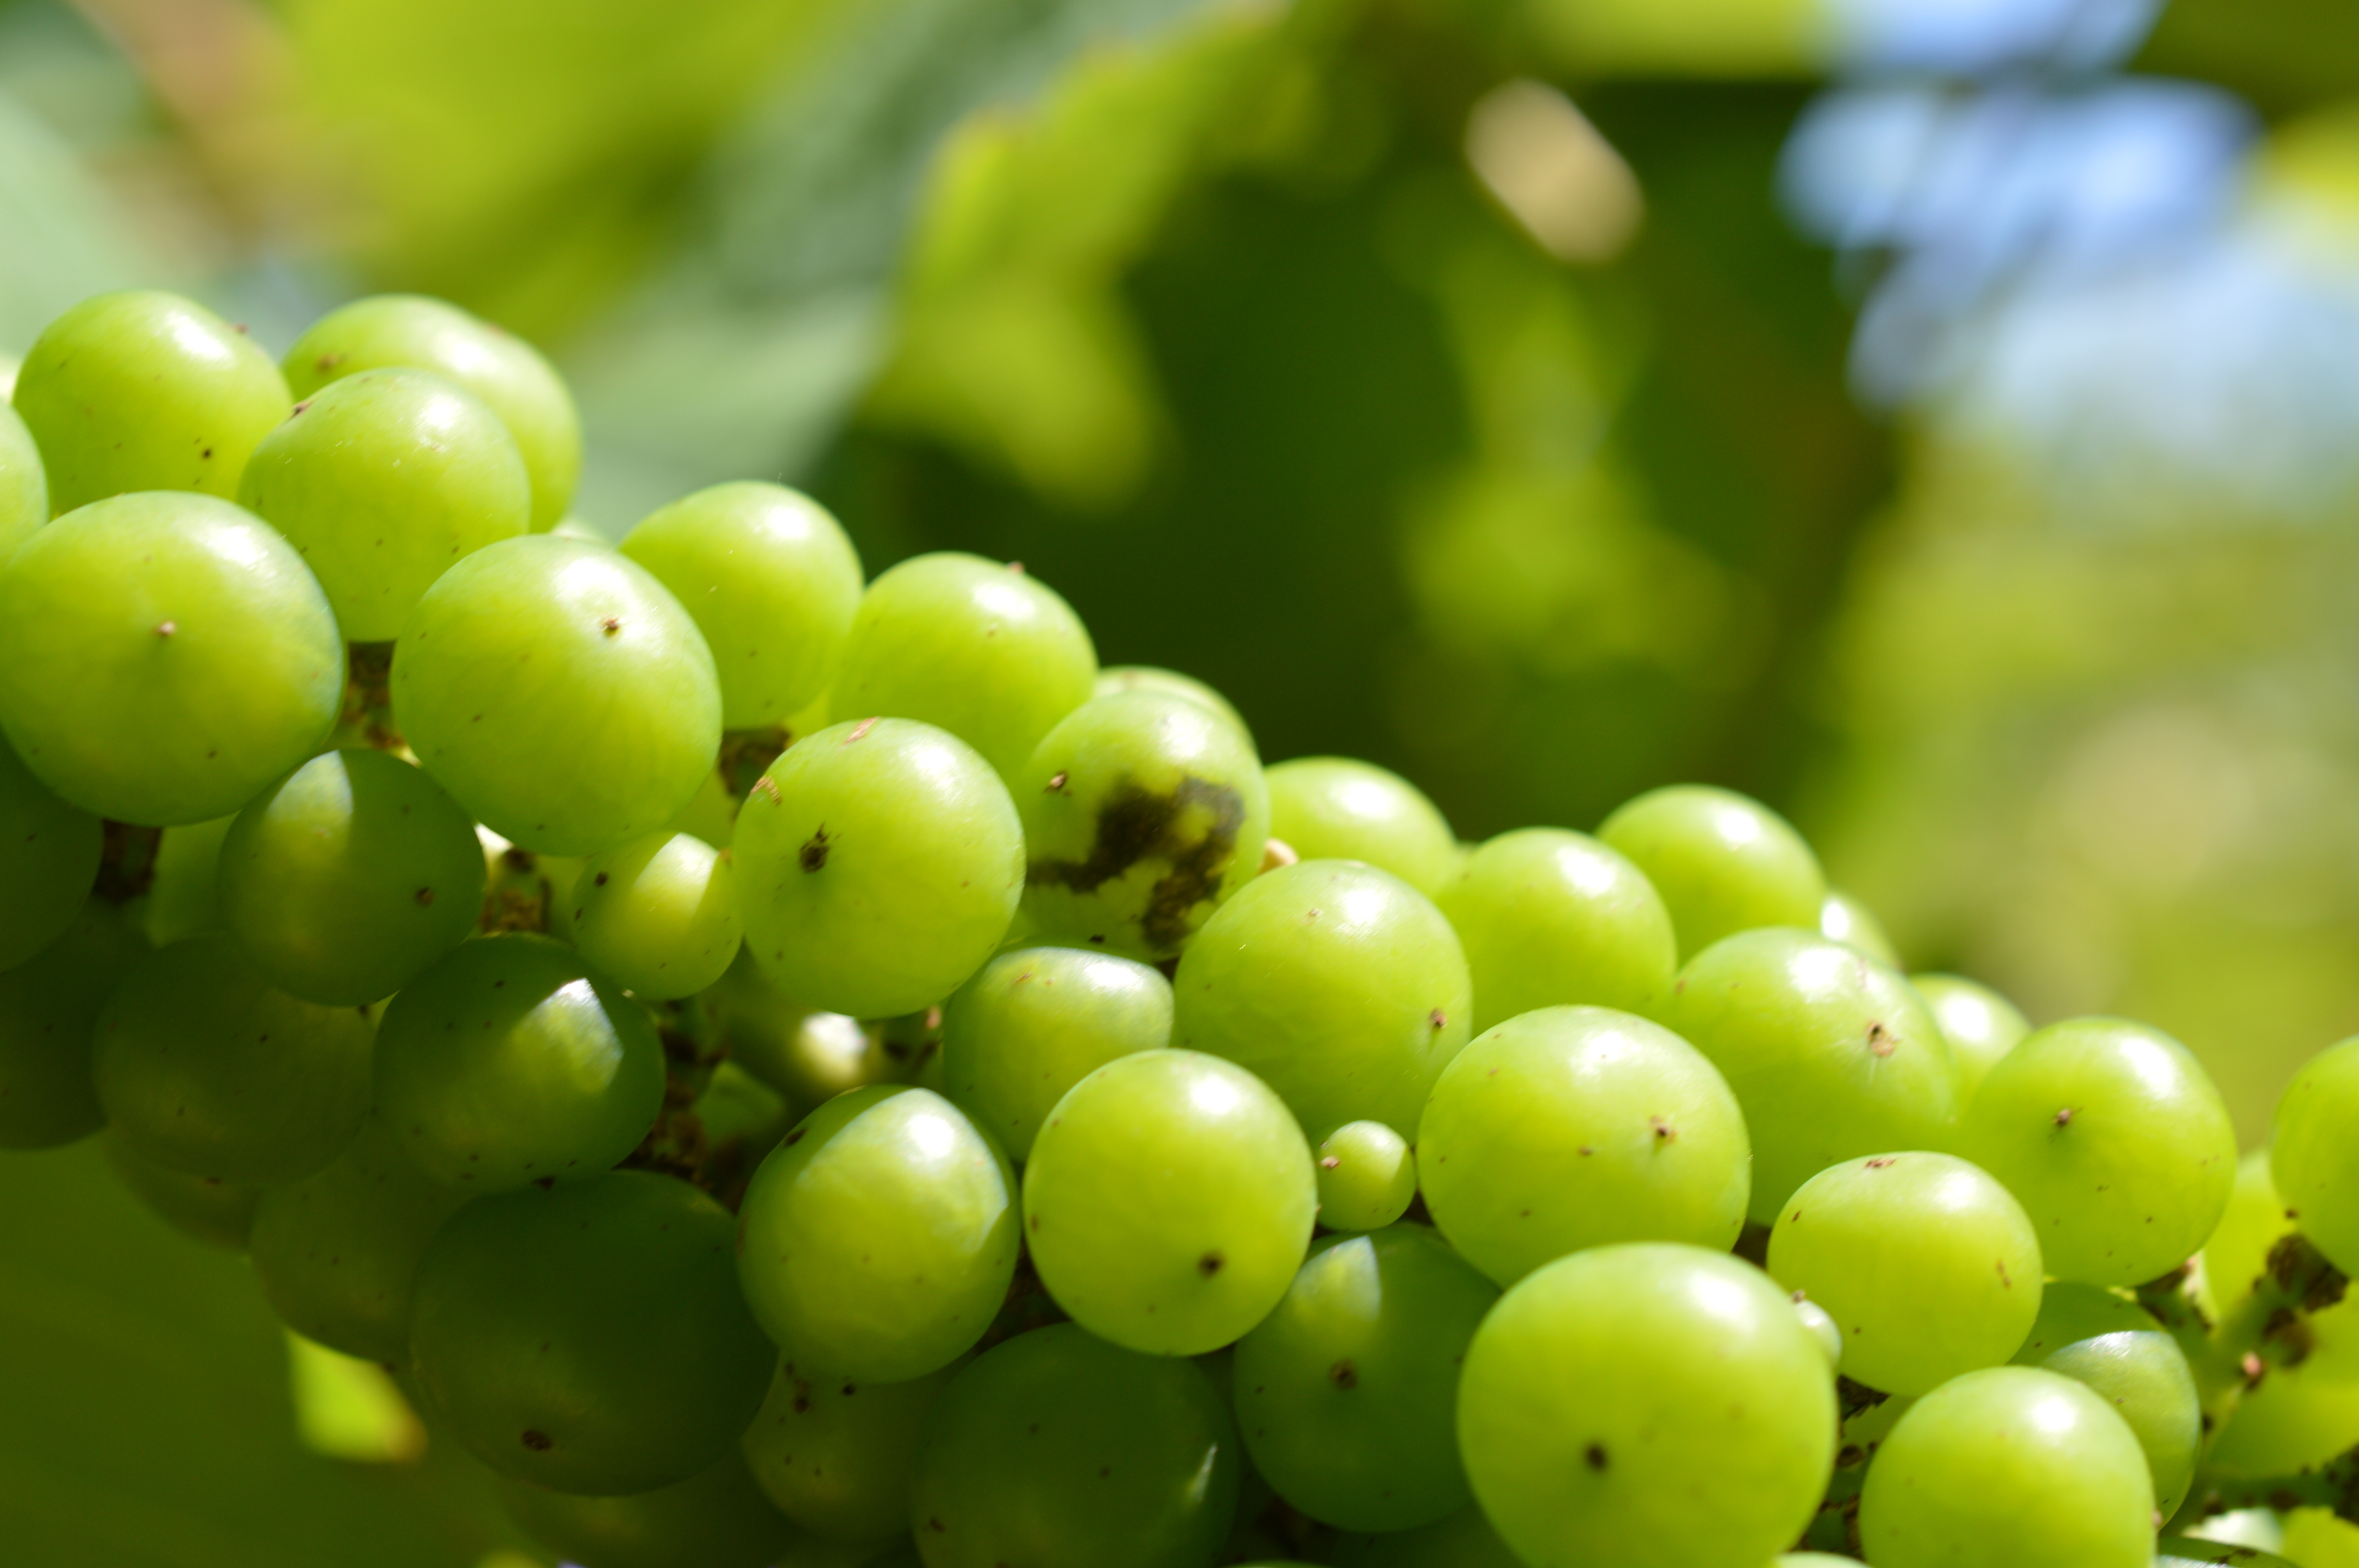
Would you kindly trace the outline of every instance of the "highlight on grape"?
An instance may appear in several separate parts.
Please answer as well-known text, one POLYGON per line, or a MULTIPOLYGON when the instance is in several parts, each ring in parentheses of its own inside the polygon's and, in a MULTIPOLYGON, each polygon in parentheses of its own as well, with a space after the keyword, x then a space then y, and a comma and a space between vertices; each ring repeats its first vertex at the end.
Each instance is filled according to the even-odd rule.
POLYGON ((844 530, 806 495, 749 481, 679 498, 613 545, 569 519, 582 434, 566 386, 531 347, 438 300, 364 298, 316 322, 279 361, 188 299, 140 291, 85 300, 35 342, 0 429, 0 1148, 101 1140, 139 1199, 196 1238, 248 1254, 263 1295, 297 1335, 388 1368, 437 1441, 473 1454, 525 1534, 582 1568, 1179 1568, 1318 1563, 1378 1568, 2115 1567, 2281 1560, 2188 1534, 2240 1509, 2359 1511, 2359 1438, 2299 1396, 2359 1376, 2341 1295, 2359 1252, 2359 1040, 2319 1054, 2286 1093, 2270 1149, 2241 1160, 2219 1092, 2179 1044, 2134 1020, 2028 1021, 1971 979, 1904 973, 1870 911, 1829 886, 1809 844, 1757 801, 1694 784, 1641 795, 1589 833, 1539 825, 1465 845, 1412 783, 1347 758, 1263 763, 1244 716, 1185 674, 1100 666, 1089 631, 1055 590, 1015 565, 937 553, 867 579, 844 530))

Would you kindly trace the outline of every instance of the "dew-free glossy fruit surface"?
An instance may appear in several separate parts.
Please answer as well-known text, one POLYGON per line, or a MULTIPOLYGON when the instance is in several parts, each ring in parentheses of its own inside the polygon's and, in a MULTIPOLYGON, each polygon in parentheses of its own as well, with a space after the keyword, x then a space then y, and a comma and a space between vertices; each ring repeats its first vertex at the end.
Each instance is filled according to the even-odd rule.
POLYGON ((1581 1004, 1647 1013, 1667 996, 1677 967, 1677 945, 1669 913, 1644 874, 1625 858, 1596 839, 1563 829, 1535 827, 1505 833, 1472 849, 1441 883, 1435 899, 1463 943, 1473 987, 1473 1026, 1478 1032, 1540 1007, 1581 1004))

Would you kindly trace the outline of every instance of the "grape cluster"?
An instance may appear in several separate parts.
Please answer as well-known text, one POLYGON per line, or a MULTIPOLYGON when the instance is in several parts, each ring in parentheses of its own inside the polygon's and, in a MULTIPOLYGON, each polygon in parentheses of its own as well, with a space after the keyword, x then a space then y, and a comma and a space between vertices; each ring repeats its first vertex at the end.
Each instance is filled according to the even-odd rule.
POLYGON ((567 390, 531 349, 442 303, 385 296, 332 312, 275 363, 240 331, 177 297, 131 292, 76 306, 33 345, 0 428, 0 1147, 48 1148, 99 1134, 129 1186, 187 1231, 249 1253, 264 1295, 298 1334, 390 1368, 435 1432, 484 1462, 527 1533, 585 1568, 920 1563, 926 1568, 1189 1568, 1282 1559, 1375 1568, 1759 1568, 1861 1558, 1882 1568, 2138 1568, 2224 1550, 2157 1532, 2245 1506, 2359 1508, 2359 1460, 2312 1455, 2273 1476, 2265 1385, 2349 1352, 2339 1271, 2359 1261, 2359 1041, 2320 1055, 2288 1092, 2272 1150, 2241 1163, 2222 1098, 2184 1048, 2127 1020, 2027 1021, 1971 980, 1903 973, 1868 911, 1829 888, 1808 844, 1758 803, 1701 785, 1642 795, 1590 834, 1534 827, 1467 847, 1408 783, 1339 758, 1263 765, 1245 720, 1216 692, 1168 670, 1103 668, 1072 609, 1020 568, 945 553, 870 580, 829 514, 777 484, 721 484, 659 509, 614 546, 565 520, 582 447, 567 390))

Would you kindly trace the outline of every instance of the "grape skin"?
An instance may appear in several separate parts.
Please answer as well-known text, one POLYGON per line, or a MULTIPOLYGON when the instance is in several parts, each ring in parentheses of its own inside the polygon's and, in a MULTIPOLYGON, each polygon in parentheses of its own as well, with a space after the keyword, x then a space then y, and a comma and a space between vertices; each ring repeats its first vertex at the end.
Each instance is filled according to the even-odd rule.
POLYGON ((25 963, 0 974, 0 1149, 42 1149, 70 1144, 98 1130, 106 1120, 91 1072, 92 1037, 102 1009, 124 975, 147 949, 127 914, 96 900, 83 904, 57 939, 25 963))
POLYGON ((1027 946, 995 957, 953 995, 944 1009, 940 1061, 947 1094, 1017 1161, 1028 1158, 1034 1140, 1057 1101, 1086 1074, 1117 1057, 1169 1044, 1173 1012, 1171 984, 1157 969, 1129 958, 1080 949, 1027 946))
POLYGON ((695 837, 660 833, 586 859, 572 888, 569 935, 583 956, 623 987, 646 999, 671 1000, 703 991, 727 972, 744 940, 734 869, 729 859, 695 837))
POLYGON ((756 1482, 779 1510, 803 1529, 832 1541, 863 1543, 884 1540, 907 1528, 911 1487, 919 1452, 941 1394, 965 1362, 963 1358, 920 1379, 891 1383, 864 1381, 782 1357, 764 1405, 741 1439, 741 1448, 756 1482))
POLYGON ((2018 1009, 1995 990, 1961 977, 1940 974, 1911 974, 1909 981, 1930 1011, 1950 1046, 1958 1078, 1958 1102, 1962 1108, 1970 1103, 1991 1067, 2030 1033, 2030 1024, 2018 1009))
POLYGON ((1828 890, 1814 853, 1788 823, 1759 803, 1734 792, 1701 785, 1672 785, 1648 792, 1618 807, 1598 829, 1597 838, 1635 863, 1660 894, 1673 920, 1681 957, 1689 959, 1727 936, 1754 927, 1784 925, 1818 932, 1828 890))
POLYGON ((108 1133, 100 1138, 109 1164, 130 1191, 151 1213, 185 1235, 213 1247, 240 1254, 246 1250, 264 1187, 190 1175, 169 1170, 136 1153, 120 1137, 108 1133))
POLYGON ((2269 1162, 2275 1186, 2303 1233, 2340 1269, 2359 1268, 2359 1142, 2351 1136, 2359 1120, 2359 1037, 2340 1042, 2314 1057, 2297 1073, 2281 1098, 2275 1119, 2269 1162))
POLYGON ((758 1489, 743 1461, 732 1454, 684 1480, 652 1490, 622 1497, 576 1497, 503 1476, 497 1485, 501 1500, 509 1516, 528 1536, 571 1563, 599 1568, 755 1568, 784 1563, 801 1568, 809 1544, 758 1489))
POLYGON ((1280 763, 1265 772, 1271 803, 1270 834, 1287 842, 1301 858, 1361 860, 1393 873, 1431 898, 1458 865, 1457 838, 1432 802, 1406 779, 1373 764, 1341 757, 1310 757, 1280 763))
POLYGON ((34 439, 5 394, 0 392, 0 564, 50 517, 46 477, 34 439))
POLYGON ((1473 987, 1473 1028, 1478 1033, 1519 1014, 1549 1006, 1582 1003, 1650 1014, 1668 995, 1677 967, 1677 944, 1669 913, 1647 877, 1625 858, 1596 839, 1567 830, 1534 827, 1498 835, 1465 855, 1434 897, 1463 943, 1473 987))
POLYGON ((17 967, 56 940, 74 922, 92 885, 102 852, 102 826, 96 817, 66 804, 45 789, 5 742, 0 742, 0 886, 7 890, 7 902, 0 910, 0 972, 17 967))
POLYGON ((1384 1123, 1364 1119, 1343 1124, 1321 1140, 1318 1151, 1319 1223, 1336 1231, 1374 1231, 1394 1224, 1406 1212, 1418 1192, 1418 1172, 1414 1151, 1401 1134, 1384 1123))

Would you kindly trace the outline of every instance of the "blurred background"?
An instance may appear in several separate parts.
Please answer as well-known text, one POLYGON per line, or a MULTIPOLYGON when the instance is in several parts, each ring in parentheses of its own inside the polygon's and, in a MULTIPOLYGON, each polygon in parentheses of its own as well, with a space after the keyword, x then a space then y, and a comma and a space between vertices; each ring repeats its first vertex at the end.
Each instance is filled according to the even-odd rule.
MULTIPOLYGON (((2161 1024, 2204 1056, 2254 1142, 2292 1065, 2359 1026, 2359 8, 2346 0, 0 0, 0 355, 83 294, 141 284, 181 288, 248 325, 274 354, 323 308, 364 289, 440 293, 538 341, 573 378, 590 430, 582 518, 615 535, 660 502, 724 477, 780 477, 835 508, 873 571, 929 548, 1014 557, 1074 601, 1108 661, 1186 668, 1236 700, 1270 758, 1341 752, 1403 771, 1473 839, 1531 822, 1585 827, 1639 788, 1695 778, 1752 791, 1794 816, 1911 961, 1996 983, 2038 1019, 2119 1011, 2161 1024)), ((27 1369, 50 1429, 0 1420, 0 1517, 74 1521, 91 1564, 476 1564, 511 1545, 455 1467, 327 1465, 294 1439, 277 1341, 235 1260, 201 1256, 66 1162, 31 1162, 0 1211, 0 1342, 62 1346, 27 1369)))

